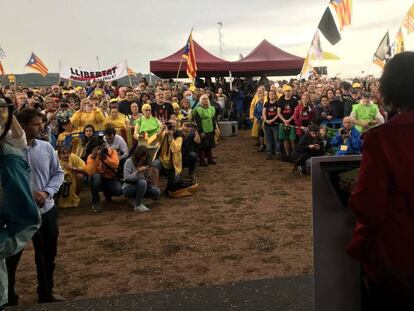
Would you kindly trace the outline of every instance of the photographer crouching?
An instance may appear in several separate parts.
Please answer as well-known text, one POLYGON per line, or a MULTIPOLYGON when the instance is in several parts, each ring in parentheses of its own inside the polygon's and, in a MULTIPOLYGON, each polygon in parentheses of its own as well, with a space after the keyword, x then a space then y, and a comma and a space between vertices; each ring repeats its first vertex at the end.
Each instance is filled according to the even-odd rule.
POLYGON ((154 171, 156 168, 150 166, 150 155, 147 146, 138 146, 131 157, 125 162, 124 171, 124 177, 123 194, 128 198, 133 200, 134 208, 134 212, 147 212, 151 210, 143 204, 144 197, 150 197, 156 199, 160 197, 160 189, 154 186, 154 171))
POLYGON ((161 131, 157 134, 159 139, 160 145, 157 151, 156 155, 156 159, 152 162, 152 166, 158 170, 158 175, 157 173, 154 179, 154 185, 158 187, 158 178, 160 173, 166 174, 168 178, 167 188, 176 181, 182 170, 182 154, 181 150, 183 139, 180 131, 177 131, 177 124, 176 120, 172 119, 161 126, 161 131))
POLYGON ((187 120, 183 119, 182 124, 181 131, 183 140, 181 149, 182 157, 182 164, 183 168, 189 168, 188 174, 191 178, 194 174, 194 172, 198 158, 197 151, 198 146, 201 142, 201 138, 197 129, 197 125, 187 120))
POLYGON ((360 154, 361 146, 360 132, 353 125, 351 117, 344 117, 343 120, 343 126, 338 131, 335 137, 333 137, 331 141, 331 145, 338 148, 336 154, 337 155, 343 155, 360 154))
POLYGON ((120 196, 122 193, 122 186, 117 177, 117 172, 119 164, 119 159, 117 151, 109 147, 104 147, 104 142, 98 140, 93 142, 94 145, 92 153, 88 156, 86 164, 83 168, 90 177, 89 180, 92 198, 92 210, 95 212, 102 212, 102 207, 100 203, 100 199, 99 192, 103 192, 105 198, 108 203, 111 202, 111 196, 120 196))

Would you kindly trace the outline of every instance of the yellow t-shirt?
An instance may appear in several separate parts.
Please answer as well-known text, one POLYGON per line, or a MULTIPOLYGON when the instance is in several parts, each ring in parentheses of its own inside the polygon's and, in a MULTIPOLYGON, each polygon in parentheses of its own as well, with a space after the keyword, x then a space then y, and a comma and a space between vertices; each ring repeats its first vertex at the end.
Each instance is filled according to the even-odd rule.
POLYGON ((108 124, 112 124, 117 130, 125 128, 126 122, 127 119, 125 115, 121 113, 120 112, 118 116, 116 119, 112 119, 110 116, 105 118, 105 126, 108 124))
POLYGON ((91 125, 94 127, 95 131, 98 131, 103 130, 105 118, 101 111, 98 109, 96 109, 90 112, 86 112, 78 111, 74 113, 71 119, 72 124, 73 124, 76 129, 77 132, 83 132, 84 127, 87 125, 91 125))
MULTIPOLYGON (((76 174, 73 170, 68 170, 64 168, 65 164, 64 162, 60 161, 62 167, 64 171, 65 182, 70 182, 69 193, 67 197, 60 196, 58 206, 61 208, 78 207, 80 203, 80 198, 76 193, 77 183, 76 174)), ((84 166, 85 162, 73 153, 70 154, 68 164, 75 168, 80 168, 84 166)))

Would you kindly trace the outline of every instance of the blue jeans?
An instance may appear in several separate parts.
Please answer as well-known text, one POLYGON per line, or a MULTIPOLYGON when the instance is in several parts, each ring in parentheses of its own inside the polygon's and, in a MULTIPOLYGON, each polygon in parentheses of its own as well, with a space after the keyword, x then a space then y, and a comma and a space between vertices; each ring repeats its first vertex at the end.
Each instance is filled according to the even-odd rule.
POLYGON ((126 197, 130 198, 135 199, 135 205, 138 206, 143 202, 144 197, 157 198, 159 198, 161 193, 159 188, 154 187, 148 184, 148 183, 145 179, 141 179, 135 184, 131 184, 126 187, 123 189, 123 193, 126 197))
POLYGON ((275 126, 270 126, 266 124, 265 127, 266 147, 266 151, 270 154, 280 154, 280 143, 278 138, 279 136, 279 127, 277 123, 275 126))
POLYGON ((91 191, 92 199, 92 203, 95 204, 100 202, 99 192, 103 192, 104 196, 108 200, 113 196, 120 196, 122 193, 122 185, 118 180, 114 179, 110 179, 103 177, 100 173, 96 173, 89 177, 89 182, 91 191))

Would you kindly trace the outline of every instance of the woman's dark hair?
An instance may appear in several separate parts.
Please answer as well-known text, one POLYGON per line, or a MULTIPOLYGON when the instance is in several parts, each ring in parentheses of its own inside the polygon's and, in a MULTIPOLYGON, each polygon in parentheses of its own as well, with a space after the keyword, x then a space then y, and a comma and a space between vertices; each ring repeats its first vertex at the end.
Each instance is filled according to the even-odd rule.
POLYGON ((70 154, 71 152, 71 147, 67 145, 61 145, 58 149, 58 155, 59 155, 64 152, 66 152, 70 154))
POLYGON ((91 128, 93 131, 94 133, 95 131, 95 129, 93 125, 89 124, 85 126, 83 130, 84 135, 85 133, 87 128, 91 128))
POLYGON ((90 138, 86 137, 85 133, 87 128, 91 128, 93 132, 94 133, 95 133, 95 129, 93 125, 89 124, 85 126, 83 130, 83 134, 84 134, 82 137, 82 144, 83 146, 87 144, 90 138))
POLYGON ((134 165, 136 168, 139 164, 144 165, 148 165, 150 161, 149 157, 148 148, 145 146, 141 145, 136 148, 131 158, 134 165), (140 162, 141 160, 145 155, 145 159, 142 163, 140 162))
POLYGON ((383 73, 380 79, 380 90, 385 104, 397 108, 404 110, 414 110, 414 81, 413 77, 414 73, 414 52, 404 52, 394 56, 385 66, 383 73))
POLYGON ((320 98, 320 102, 322 102, 322 99, 325 98, 328 100, 329 103, 329 99, 327 95, 322 95, 320 98))

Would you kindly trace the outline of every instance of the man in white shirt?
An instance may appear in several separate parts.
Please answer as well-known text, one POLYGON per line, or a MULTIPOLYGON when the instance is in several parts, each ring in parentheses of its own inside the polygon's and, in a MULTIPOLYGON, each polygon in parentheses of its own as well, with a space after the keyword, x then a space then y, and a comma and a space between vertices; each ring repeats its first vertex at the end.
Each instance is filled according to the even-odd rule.
POLYGON ((116 134, 116 130, 112 127, 106 127, 104 131, 104 141, 106 146, 112 149, 117 151, 119 159, 118 176, 121 176, 123 172, 123 167, 126 160, 128 159, 129 155, 129 150, 127 144, 124 139, 120 135, 116 134))

